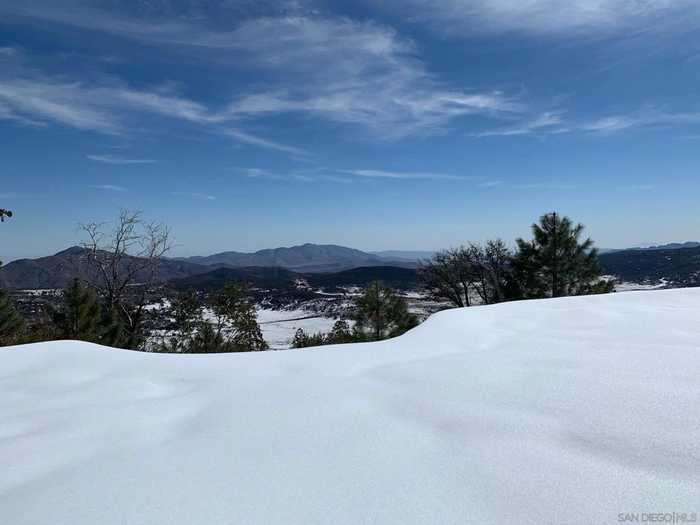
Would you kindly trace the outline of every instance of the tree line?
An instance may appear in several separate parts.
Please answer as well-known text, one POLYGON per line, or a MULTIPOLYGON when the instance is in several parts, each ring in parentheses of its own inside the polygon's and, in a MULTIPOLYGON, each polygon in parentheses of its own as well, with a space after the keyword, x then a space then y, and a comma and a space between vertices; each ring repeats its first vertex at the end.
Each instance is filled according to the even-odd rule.
POLYGON ((419 275, 425 289, 434 299, 446 302, 456 307, 467 307, 476 304, 492 304, 507 301, 605 293, 614 292, 614 282, 601 277, 602 272, 598 259, 598 254, 590 238, 582 239, 584 225, 574 224, 568 217, 552 212, 541 216, 538 222, 532 225, 532 240, 517 238, 515 250, 511 249, 500 239, 490 240, 482 245, 473 243, 457 248, 439 252, 419 267, 419 275))
MULTIPOLYGON (((139 213, 122 211, 115 224, 91 223, 80 226, 86 237, 84 266, 79 279, 75 279, 63 290, 58 306, 47 306, 46 322, 29 326, 16 309, 7 293, 0 289, 0 345, 59 339, 77 339, 115 347, 162 352, 197 353, 260 351, 267 349, 257 318, 255 307, 243 283, 228 283, 217 293, 182 292, 174 295, 164 312, 169 320, 167 328, 157 330, 149 324, 149 306, 159 285, 158 272, 160 261, 171 248, 170 229, 161 224, 144 221, 139 213)), ((584 226, 554 212, 543 215, 532 227, 532 240, 516 239, 514 250, 499 239, 442 251, 420 264, 418 271, 422 287, 431 298, 456 308, 518 300, 613 292, 614 282, 602 279, 596 251, 590 238, 582 239, 584 226)), ((294 348, 355 342, 377 341, 401 335, 418 324, 418 318, 409 312, 406 300, 381 282, 372 282, 353 302, 353 314, 347 319, 338 319, 329 333, 307 333, 300 328, 291 343, 294 348)), ((12 217, 12 211, 0 209, 1 220, 12 217)))
MULTIPOLYGON (((61 339, 81 340, 114 347, 164 352, 199 353, 251 351, 267 350, 267 346, 257 323, 255 305, 249 300, 244 285, 232 283, 216 294, 206 297, 189 294, 178 295, 164 312, 172 319, 161 336, 156 337, 157 330, 149 323, 149 305, 160 289, 158 274, 161 259, 171 250, 170 229, 161 223, 144 221, 140 213, 123 210, 114 223, 88 223, 80 226, 87 240, 83 244, 84 256, 77 269, 81 277, 73 279, 61 293, 59 303, 45 305, 42 321, 29 326, 13 305, 8 294, 0 289, 0 345, 7 345, 61 339), (204 318, 204 309, 210 309, 215 317, 210 321, 204 318)), ((9 210, 0 210, 3 218, 13 216, 9 210)))
MULTIPOLYGON (((532 227, 532 240, 516 239, 516 249, 511 249, 500 239, 490 240, 482 245, 473 243, 461 247, 438 252, 430 259, 421 263, 418 270, 423 289, 433 299, 453 307, 467 307, 477 304, 493 304, 508 301, 606 293, 614 291, 614 282, 602 278, 597 252, 590 238, 582 239, 583 225, 574 223, 567 217, 554 212, 543 215, 532 227)), ((302 329, 298 330, 293 341, 294 348, 351 342, 375 341, 400 335, 418 323, 417 318, 408 312, 405 300, 379 283, 372 283, 355 305, 355 325, 351 330, 346 320, 337 321, 330 333, 307 334, 302 329)))
POLYGON ((329 333, 320 333, 308 334, 301 328, 297 330, 292 343, 292 348, 300 348, 342 343, 379 341, 399 336, 418 325, 419 321, 416 315, 409 312, 406 300, 390 288, 378 281, 374 281, 367 286, 363 293, 354 300, 354 314, 350 317, 354 322, 352 329, 346 319, 337 320, 329 333))

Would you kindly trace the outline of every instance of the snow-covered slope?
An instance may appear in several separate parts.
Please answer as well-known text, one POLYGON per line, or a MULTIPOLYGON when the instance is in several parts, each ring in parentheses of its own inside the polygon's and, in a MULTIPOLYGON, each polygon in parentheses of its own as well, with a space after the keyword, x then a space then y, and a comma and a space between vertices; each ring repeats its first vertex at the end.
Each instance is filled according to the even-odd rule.
POLYGON ((144 354, 67 341, 0 350, 0 522, 11 524, 119 524, 348 523, 618 523, 619 513, 700 512, 700 288, 516 303, 443 312, 401 338, 382 343, 256 354, 186 356, 144 354))

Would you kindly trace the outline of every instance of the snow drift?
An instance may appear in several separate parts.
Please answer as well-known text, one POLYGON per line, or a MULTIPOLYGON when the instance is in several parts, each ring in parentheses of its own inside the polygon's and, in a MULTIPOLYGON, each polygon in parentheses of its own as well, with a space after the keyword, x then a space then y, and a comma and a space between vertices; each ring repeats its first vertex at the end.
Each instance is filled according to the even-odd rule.
POLYGON ((404 336, 387 342, 281 352, 189 356, 145 354, 68 341, 0 349, 0 521, 10 524, 89 524, 348 523, 618 523, 621 514, 659 512, 700 513, 700 288, 523 302, 448 311, 437 315, 404 336))

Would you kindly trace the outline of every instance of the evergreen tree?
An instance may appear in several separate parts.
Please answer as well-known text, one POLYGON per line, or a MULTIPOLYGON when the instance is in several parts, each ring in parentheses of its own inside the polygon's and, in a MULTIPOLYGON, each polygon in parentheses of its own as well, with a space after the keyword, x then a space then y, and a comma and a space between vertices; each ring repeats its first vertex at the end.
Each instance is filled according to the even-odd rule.
POLYGON ((580 240, 585 226, 578 224, 574 226, 569 218, 555 213, 542 215, 538 224, 532 224, 533 240, 516 239, 518 251, 513 260, 513 270, 515 279, 518 285, 520 298, 531 298, 556 297, 611 292, 615 284, 600 279, 601 273, 597 251, 593 246, 593 241, 589 238, 580 240))
POLYGON ((170 308, 170 314, 173 320, 172 326, 174 333, 165 339, 159 351, 166 352, 190 352, 196 332, 200 329, 203 322, 202 315, 202 304, 196 292, 192 291, 191 292, 178 295, 172 300, 170 308))
POLYGON ((235 347, 241 351, 263 351, 268 349, 268 346, 264 339, 263 335, 257 320, 257 314, 253 305, 247 303, 247 307, 243 308, 239 313, 235 321, 234 326, 235 331, 232 340, 235 347))
MULTIPOLYGON (((14 307, 9 296, 4 290, 0 289, 0 346, 5 346, 19 343, 25 328, 25 324, 24 320, 14 307)), ((0 209, 0 218, 3 212, 8 211, 0 209)), ((12 216, 10 211, 8 216, 12 216)), ((2 267, 2 262, 0 262, 0 267, 2 267)))
POLYGON ((376 341, 400 335, 418 324, 417 318, 408 312, 406 301, 395 294, 393 290, 376 281, 370 284, 363 295, 356 300, 356 323, 353 331, 356 338, 371 341, 376 341))
POLYGON ((319 346, 327 344, 325 336, 321 333, 311 334, 307 334, 302 328, 296 329, 295 335, 292 341, 292 348, 297 348, 295 349, 319 346))
POLYGON ((95 342, 100 342, 101 322, 101 310, 96 293, 76 278, 70 284, 63 292, 63 310, 54 313, 53 317, 59 331, 59 336, 63 338, 95 342))
MULTIPOLYGON (((24 331, 25 325, 24 320, 15 309, 8 294, 0 289, 0 346, 16 344, 24 331)), ((4 222, 6 217, 12 217, 12 211, 0 208, 0 222, 4 222)), ((3 263, 0 260, 0 268, 3 263)))
POLYGON ((354 334, 347 321, 342 319, 335 322, 330 332, 325 334, 320 332, 312 334, 307 334, 302 328, 298 328, 292 341, 292 348, 300 348, 349 343, 364 339, 364 337, 359 337, 354 334))
POLYGON ((209 322, 203 321, 198 323, 198 327, 192 339, 183 349, 183 353, 221 353, 238 351, 236 347, 225 337, 222 331, 216 328, 209 322))
POLYGON ((215 297, 213 303, 213 308, 218 320, 218 332, 227 332, 230 340, 239 351, 260 351, 268 349, 257 321, 257 315, 254 305, 248 300, 245 287, 237 283, 227 283, 222 292, 215 297))
POLYGON ((330 332, 325 336, 325 344, 342 344, 355 341, 354 340, 353 334, 348 322, 344 319, 340 319, 335 322, 330 332))
POLYGON ((16 344, 20 342, 25 328, 25 324, 24 320, 14 307, 8 294, 4 291, 0 289, 0 346, 4 346, 16 344))
POLYGON ((119 348, 130 348, 126 345, 128 338, 120 315, 115 306, 105 305, 102 309, 100 325, 101 338, 100 343, 104 345, 119 348))

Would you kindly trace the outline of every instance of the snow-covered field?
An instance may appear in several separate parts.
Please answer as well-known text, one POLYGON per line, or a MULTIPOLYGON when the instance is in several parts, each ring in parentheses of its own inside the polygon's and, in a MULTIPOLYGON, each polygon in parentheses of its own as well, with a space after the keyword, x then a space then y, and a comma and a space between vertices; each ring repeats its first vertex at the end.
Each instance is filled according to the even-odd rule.
POLYGON ((331 330, 335 322, 333 318, 316 315, 310 311, 301 309, 291 310, 275 310, 258 308, 257 317, 264 339, 272 349, 288 349, 297 330, 301 328, 308 334, 313 334, 319 332, 327 333, 331 330))
POLYGON ((448 311, 436 315, 402 337, 386 342, 256 354, 176 355, 139 353, 74 342, 59 342, 0 349, 0 522, 11 524, 298 524, 421 523, 566 524, 617 523, 631 514, 700 512, 700 288, 523 302, 448 311))

